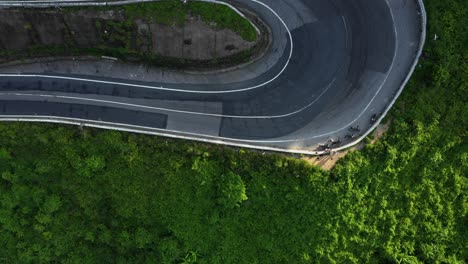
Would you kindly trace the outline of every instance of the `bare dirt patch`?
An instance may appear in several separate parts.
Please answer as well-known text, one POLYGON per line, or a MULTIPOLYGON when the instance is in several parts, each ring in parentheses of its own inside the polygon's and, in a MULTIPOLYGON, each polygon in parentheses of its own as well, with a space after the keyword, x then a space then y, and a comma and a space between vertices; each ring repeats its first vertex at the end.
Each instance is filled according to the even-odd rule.
POLYGON ((383 137, 388 130, 393 120, 394 119, 389 119, 385 124, 381 124, 377 126, 377 127, 373 132, 371 136, 371 141, 367 143, 363 141, 351 148, 329 155, 325 155, 314 157, 303 157, 302 159, 313 165, 318 166, 325 170, 330 170, 334 167, 338 160, 346 156, 349 152, 357 150, 361 150, 363 148, 368 144, 373 144, 383 137))
POLYGON ((150 65, 167 67, 184 68, 195 68, 199 66, 205 68, 223 68, 230 67, 245 63, 260 56, 267 47, 268 37, 260 36, 254 41, 248 41, 232 30, 220 28, 212 23, 207 23, 199 16, 187 15, 183 24, 166 24, 142 17, 129 19, 123 10, 111 11, 103 11, 88 9, 73 11, 42 9, 0 9, 0 63, 17 60, 55 56, 80 56, 87 55, 116 57, 125 61, 146 63, 150 65))
POLYGON ((191 60, 210 60, 230 56, 242 51, 248 50, 254 47, 256 43, 243 40, 239 35, 227 29, 217 30, 203 22, 199 17, 188 17, 190 23, 186 23, 183 27, 178 26, 153 23, 149 25, 152 39, 151 44, 151 51, 156 54, 163 54, 166 56, 191 60))

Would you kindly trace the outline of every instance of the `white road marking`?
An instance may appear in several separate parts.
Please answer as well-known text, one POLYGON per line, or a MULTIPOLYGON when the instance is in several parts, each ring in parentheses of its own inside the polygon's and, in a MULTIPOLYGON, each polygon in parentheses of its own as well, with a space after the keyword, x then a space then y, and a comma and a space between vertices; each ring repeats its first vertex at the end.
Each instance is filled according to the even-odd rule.
MULTIPOLYGON (((147 127, 116 123, 81 119, 49 116, 4 116, 0 115, 0 120, 5 120, 22 121, 20 120, 34 121, 45 118, 39 121, 53 122, 58 119, 57 123, 82 124, 74 122, 75 121, 98 123, 106 124, 111 126, 89 124, 85 124, 88 126, 105 128, 106 129, 115 129, 125 131, 160 135, 177 138, 181 138, 226 145, 232 145, 236 146, 276 151, 310 154, 323 154, 326 152, 320 151, 312 151, 280 148, 245 144, 237 142, 256 143, 284 143, 297 141, 298 139, 284 140, 246 140, 223 137, 218 137, 199 134, 147 127), (142 130, 132 130, 125 127, 132 127, 136 129, 144 129, 142 130), (190 135, 188 136, 181 136, 176 134, 190 135), (125 126, 123 127, 115 127, 115 125, 125 126), (233 142, 227 142, 222 140, 230 140, 233 142), (158 132, 150 132, 154 130, 158 132), (170 132, 175 134, 165 133, 170 132)), ((364 114, 373 102, 386 82, 388 74, 369 102, 361 112, 355 119, 345 126, 336 130, 327 133, 299 139, 305 141, 306 140, 329 136, 346 129, 360 118, 364 114)), ((339 150, 347 148, 359 142, 364 138, 376 127, 383 117, 383 114, 378 121, 358 139, 344 146, 334 149, 339 150)), ((395 38, 395 49, 392 63, 388 73, 392 71, 395 61, 396 55, 398 48, 398 32, 394 26, 395 38)), ((420 55, 425 38, 425 29, 422 33, 422 38, 419 51, 412 68, 413 70, 417 63, 417 59, 420 55)), ((389 110, 391 105, 395 102, 398 96, 396 96, 390 105, 386 108, 385 113, 389 110)), ((393 21, 395 21, 389 3, 386 1, 390 11, 393 21)), ((420 8, 424 8, 423 3, 419 1, 420 8)), ((404 84, 397 93, 400 94, 404 86, 404 84)), ((409 78, 409 73, 405 80, 405 84, 409 78)), ((425 16, 422 23, 425 24, 425 16)), ((343 18, 345 26, 346 28, 346 22, 343 18)), ((292 55, 292 47, 291 50, 290 59, 292 55)), ((286 27, 284 21, 280 19, 286 27)), ((262 3, 261 4, 269 8, 269 7, 262 3)), ((251 1, 261 3, 255 0, 251 1)), ((328 90, 327 88, 322 94, 328 90)), ((290 34, 292 44, 292 38, 290 34)))
MULTIPOLYGON (((0 95, 27 96, 36 96, 52 98, 56 98, 77 100, 113 104, 150 109, 155 110, 189 114, 194 114, 215 117, 229 117, 234 118, 257 119, 268 119, 284 117, 296 114, 304 110, 317 101, 331 86, 334 82, 334 79, 329 85, 313 102, 301 109, 285 115, 277 116, 233 116, 216 114, 200 113, 179 110, 169 109, 125 103, 105 100, 85 98, 68 96, 49 95, 12 93, 0 93, 0 95)), ((302 140, 308 140, 327 136, 339 132, 348 128, 362 116, 373 102, 388 78, 389 74, 387 74, 384 80, 369 102, 357 117, 346 125, 336 130, 319 135, 303 138, 299 138, 302 140)), ((214 137, 216 138, 228 140, 233 140, 243 142, 272 143, 284 143, 297 141, 298 139, 274 140, 246 140, 222 137, 214 137)), ((398 35, 395 27, 394 26, 395 40, 395 49, 392 63, 388 72, 390 72, 393 68, 398 46, 397 45, 398 35)), ((200 134, 175 131, 171 131, 171 132, 188 134, 205 137, 212 137, 200 134)), ((373 130, 369 130, 367 134, 371 132, 373 130)), ((392 15, 392 20, 394 20, 393 13, 392 15)), ((143 127, 144 129, 148 129, 148 127, 143 127)), ((170 131, 169 129, 164 131, 170 131)))
POLYGON ((66 99, 78 101, 83 101, 99 103, 112 104, 116 105, 133 107, 137 108, 153 110, 194 115, 216 117, 234 118, 245 119, 271 119, 288 117, 299 113, 303 111, 311 106, 319 100, 329 89, 335 81, 334 79, 321 94, 313 101, 307 105, 298 110, 285 114, 281 115, 259 116, 251 116, 231 115, 217 114, 198 112, 189 111, 183 110, 177 110, 168 108, 149 106, 136 104, 126 103, 116 101, 99 99, 88 98, 75 96, 56 95, 46 94, 29 93, 7 92, 0 92, 0 96, 6 96, 29 97, 35 97, 57 99, 66 99))
MULTIPOLYGON (((181 89, 165 87, 159 86, 161 87, 146 85, 141 85, 121 82, 111 81, 107 81, 92 79, 72 77, 60 76, 55 75, 33 74, 0 74, 0 77, 14 77, 37 78, 42 78, 57 79, 78 81, 124 86, 142 88, 176 92, 187 93, 210 94, 220 94, 242 92, 256 89, 265 86, 274 81, 281 76, 288 66, 292 57, 294 47, 292 35, 288 27, 282 18, 271 8, 267 5, 257 0, 249 0, 260 5, 267 9, 274 14, 285 28, 288 34, 290 42, 290 50, 288 58, 286 63, 278 74, 271 79, 261 84, 250 87, 240 89, 232 90, 219 90, 215 91, 207 90, 193 90, 181 89)), ((137 2, 151 2, 147 1, 141 0, 137 2)))
POLYGON ((327 153, 323 151, 313 151, 294 149, 287 149, 283 148, 258 145, 254 145, 247 143, 232 142, 228 141, 223 141, 222 138, 212 136, 200 135, 193 133, 188 133, 148 127, 141 127, 132 125, 98 121, 74 118, 66 118, 51 116, 10 116, 0 115, 0 121, 13 121, 17 122, 21 121, 30 122, 43 122, 65 124, 84 126, 111 130, 115 130, 134 133, 153 135, 203 142, 208 143, 225 145, 272 151, 294 153, 312 155, 321 155, 327 153), (117 125, 121 125, 121 127, 115 126, 117 125), (87 122, 93 122, 91 123, 85 123, 87 122))

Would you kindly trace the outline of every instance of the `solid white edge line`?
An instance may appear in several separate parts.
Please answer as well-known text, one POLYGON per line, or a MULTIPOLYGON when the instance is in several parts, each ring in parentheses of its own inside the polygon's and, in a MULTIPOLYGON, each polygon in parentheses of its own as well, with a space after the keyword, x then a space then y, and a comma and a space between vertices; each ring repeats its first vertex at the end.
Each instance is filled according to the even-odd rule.
MULTIPOLYGON (((336 151, 340 151, 354 146, 361 142, 365 138, 374 130, 377 128, 377 127, 388 113, 399 97, 403 91, 408 82, 412 75, 418 63, 424 47, 426 39, 426 34, 427 16, 423 1, 424 0, 418 0, 418 5, 420 9, 421 13, 421 27, 419 48, 409 72, 408 73, 402 84, 398 90, 396 94, 388 106, 387 106, 382 114, 370 128, 360 137, 354 141, 350 143, 340 147, 333 149, 336 151)), ((387 0, 385 0, 392 16, 393 19, 393 12, 391 12, 391 8, 387 0)))
POLYGON ((230 4, 225 2, 214 0, 196 0, 202 2, 214 3, 227 6, 228 7, 234 11, 243 18, 247 20, 256 31, 258 35, 262 33, 261 32, 259 28, 239 10, 237 8, 230 4))
POLYGON ((232 115, 216 114, 200 112, 196 112, 184 110, 179 110, 168 108, 159 107, 129 103, 107 100, 90 98, 73 96, 63 95, 44 94, 32 93, 10 92, 0 92, 0 96, 12 96, 23 97, 21 96, 36 97, 48 98, 57 99, 66 99, 78 101, 84 101, 117 105, 161 111, 186 114, 193 115, 215 117, 226 118, 249 119, 271 119, 282 118, 294 115, 299 113, 310 107, 318 101, 329 89, 335 81, 335 78, 322 92, 320 95, 311 102, 305 106, 295 111, 285 114, 280 115, 262 116, 248 116, 232 115))
POLYGON ((154 135, 180 139, 190 140, 207 143, 211 143, 221 145, 225 145, 237 147, 242 147, 260 150, 280 152, 284 152, 294 154, 317 155, 323 155, 328 153, 324 151, 313 151, 293 149, 281 148, 265 146, 234 142, 236 140, 224 141, 222 137, 215 137, 199 134, 176 131, 147 127, 141 127, 132 125, 98 121, 73 118, 67 118, 51 116, 16 116, 12 115, 10 116, 0 115, 0 122, 40 122, 65 124, 90 127, 128 132, 142 134, 154 135), (172 133, 166 133, 164 132, 174 132, 172 133))
MULTIPOLYGON (((335 80, 332 80, 322 93, 310 103, 303 107, 292 112, 280 115, 268 116, 250 116, 228 115, 213 114, 200 112, 186 111, 176 110, 168 108, 141 106, 143 105, 128 104, 105 100, 91 99, 68 96, 49 96, 58 98, 79 100, 84 101, 92 101, 113 104, 117 104, 163 111, 182 113, 195 115, 219 117, 250 119, 259 119, 282 118, 294 115, 303 111, 311 106, 321 98, 326 91, 328 91, 335 80)), ((40 75, 38 74, 0 74, 0 77, 38 77, 40 78, 46 76, 47 78, 58 79, 72 80, 117 85, 163 90, 176 91, 175 89, 169 88, 140 85, 123 83, 81 78, 72 77, 40 75)), ((261 5, 268 9, 271 12, 282 22, 287 31, 290 38, 291 46, 289 57, 287 63, 279 75, 269 81, 271 82, 281 75, 288 65, 293 53, 293 43, 292 36, 286 24, 275 11, 265 4, 256 0, 251 0, 251 1, 261 5)), ((118 5, 123 2, 130 2, 134 1, 139 2, 150 2, 155 0, 133 0, 129 1, 117 1, 112 4, 118 5)), ((207 2, 222 3, 222 2, 215 0, 196 0, 207 2)), ((9 95, 21 96, 23 94, 17 93, 3 93, 9 95)), ((29 96, 41 96, 45 97, 48 95, 40 95, 24 94, 29 96)), ((245 88, 236 91, 252 90, 250 88, 245 88)), ((177 91, 191 92, 190 90, 184 90, 182 89, 177 91)), ((233 6, 226 4, 230 7, 236 10, 233 6)), ((237 90, 231 90, 228 92, 234 92, 237 90)), ((217 91, 214 93, 219 93, 223 91, 217 91)), ((193 91, 194 93, 198 93, 197 91, 193 91)), ((199 92, 203 94, 205 92, 199 92)))
MULTIPOLYGON (((28 77, 43 78, 56 79, 80 81, 124 86, 159 90, 186 93, 209 94, 219 94, 243 92, 260 88, 269 84, 274 81, 282 75, 288 66, 292 57, 294 47, 292 35, 287 25, 275 11, 267 5, 257 0, 249 0, 262 6, 271 12, 277 17, 286 30, 290 41, 290 50, 288 58, 285 64, 279 73, 271 79, 263 83, 250 87, 233 90, 219 90, 215 91, 207 90, 193 90, 179 89, 159 86, 161 87, 146 85, 142 85, 110 81, 106 81, 94 79, 80 78, 53 75, 35 74, 0 74, 0 77, 28 77)), ((84 4, 79 6, 82 6, 94 4, 98 6, 108 5, 119 5, 133 3, 156 2, 162 0, 132 0, 130 1, 103 2, 97 3, 82 3, 84 4)), ((75 3, 68 3, 64 6, 74 6, 75 3)), ((27 4, 31 6, 41 6, 33 4, 27 4)), ((205 0, 194 0, 197 1, 207 1, 205 0)), ((55 4, 50 7, 56 6, 58 4, 55 4)))
MULTIPOLYGON (((199 137, 211 137, 204 135, 198 135, 199 138, 195 138, 157 132, 133 131, 115 127, 107 127, 89 124, 86 124, 87 126, 118 130, 130 132, 147 133, 166 136, 168 137, 188 139, 198 141, 235 146, 283 152, 300 154, 315 155, 321 155, 326 154, 329 152, 319 151, 309 151, 277 148, 235 143, 222 141, 222 139, 226 139, 234 141, 254 142, 275 143, 296 141, 298 140, 276 141, 257 141, 241 140, 218 137, 213 137, 219 140, 205 140, 199 137)), ((417 64, 422 53, 426 38, 426 29, 427 17, 424 5, 423 0, 418 0, 418 4, 421 10, 421 33, 419 47, 418 51, 412 66, 400 88, 390 104, 387 107, 382 115, 378 118, 377 122, 366 131, 361 137, 346 145, 333 149, 333 151, 340 151, 353 146, 357 144, 370 134, 379 124, 394 104, 402 92, 414 71, 417 64)), ((326 136, 340 131, 348 127, 358 119, 368 108, 382 88, 385 80, 366 107, 356 119, 346 126, 342 128, 326 134, 300 139, 305 140, 326 136)), ((0 121, 28 121, 33 122, 38 120, 26 120, 29 118, 35 118, 32 116, 13 118, 10 116, 0 116, 0 121)), ((48 119, 41 120, 45 122, 62 123, 67 123, 67 121, 59 121, 67 118, 53 117, 47 117, 56 120, 52 121, 48 119)), ((393 20, 394 22, 394 17, 390 6, 386 0, 386 2, 393 20)), ((69 124, 84 125, 81 123, 69 122, 69 124)), ((174 133, 187 134, 179 131, 171 131, 174 133)), ((86 120, 82 120, 88 122, 95 122, 97 121, 86 120)), ((397 31, 394 27, 395 33, 397 39, 397 31)), ((166 132, 171 130, 162 130, 166 132)))

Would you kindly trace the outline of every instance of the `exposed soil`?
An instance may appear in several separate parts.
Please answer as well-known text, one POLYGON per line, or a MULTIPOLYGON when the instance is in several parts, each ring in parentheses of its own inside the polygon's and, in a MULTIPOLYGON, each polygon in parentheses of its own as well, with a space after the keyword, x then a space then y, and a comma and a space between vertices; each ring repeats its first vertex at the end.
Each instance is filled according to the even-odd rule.
MULTIPOLYGON (((121 59, 133 62, 144 62, 158 66, 166 66, 178 68, 191 68, 195 67, 214 68, 230 67, 247 62, 261 55, 268 45, 268 34, 262 34, 253 42, 246 41, 239 34, 227 29, 217 29, 216 25, 208 25, 199 17, 187 16, 185 25, 167 25, 142 18, 134 19, 129 23, 123 11, 97 11, 90 9, 81 10, 72 12, 55 9, 0 9, 0 53, 0 63, 21 59, 54 56, 104 55, 117 57, 121 59)), ((263 30, 268 31, 264 25, 258 25, 263 30)))
POLYGON ((343 151, 337 152, 330 155, 325 155, 314 157, 304 157, 303 159, 310 163, 310 164, 318 166, 325 170, 331 170, 340 159, 346 156, 349 152, 357 150, 361 150, 363 148, 368 144, 373 144, 383 137, 388 130, 391 124, 393 119, 390 119, 387 123, 378 125, 372 134, 371 139, 369 143, 362 141, 355 146, 350 148, 343 151))

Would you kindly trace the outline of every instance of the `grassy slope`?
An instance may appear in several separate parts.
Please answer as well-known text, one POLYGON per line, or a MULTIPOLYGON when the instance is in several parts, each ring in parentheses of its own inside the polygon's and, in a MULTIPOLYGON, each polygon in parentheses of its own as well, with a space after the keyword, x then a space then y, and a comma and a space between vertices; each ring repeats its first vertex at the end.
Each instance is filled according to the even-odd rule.
MULTIPOLYGON (((224 28, 229 29, 237 33, 243 38, 248 41, 255 41, 257 36, 254 28, 250 23, 228 7, 223 5, 213 4, 202 2, 189 2, 185 4, 178 0, 171 1, 167 1, 150 3, 127 5, 116 8, 125 10, 126 14, 132 18, 141 17, 151 18, 160 23, 181 25, 185 22, 185 18, 187 14, 201 17, 206 23, 215 23, 217 28, 222 29, 224 28)), ((101 8, 104 10, 116 9, 114 8, 101 8)))
POLYGON ((393 111, 395 121, 389 133, 381 142, 349 155, 329 174, 302 162, 275 155, 266 155, 162 138, 86 129, 82 132, 73 127, 11 123, 0 125, 0 257, 5 262, 45 262, 53 260, 81 263, 139 262, 158 263, 252 263, 365 263, 462 263, 467 260, 468 227, 468 179, 467 108, 468 60, 465 3, 451 0, 426 0, 429 17, 429 36, 439 35, 437 42, 429 39, 426 49, 428 58, 424 60, 393 111))
MULTIPOLYGON (((38 45, 26 50, 0 50, 0 57, 10 57, 14 59, 25 59, 31 57, 60 56, 74 56, 87 55, 116 57, 125 61, 141 61, 152 66, 179 68, 189 66, 202 66, 213 67, 219 65, 233 65, 245 62, 254 54, 254 49, 246 50, 226 58, 217 59, 202 63, 198 62, 166 57, 148 52, 141 52, 132 47, 132 40, 135 36, 136 26, 134 21, 139 18, 148 21, 155 21, 159 23, 182 26, 186 21, 186 15, 200 16, 207 24, 211 24, 220 29, 229 29, 237 33, 244 39, 248 41, 256 41, 257 35, 255 28, 248 21, 226 6, 203 2, 191 2, 184 4, 179 0, 171 0, 169 1, 153 2, 111 7, 75 7, 63 8, 64 12, 75 12, 85 9, 104 11, 123 11, 126 19, 122 21, 96 21, 96 27, 102 28, 101 32, 107 31, 110 33, 100 39, 100 45, 96 47, 79 47, 72 41, 61 46, 48 46, 38 45)), ((24 27, 32 28, 31 24, 24 27)), ((68 40, 74 37, 68 36, 68 40)))

